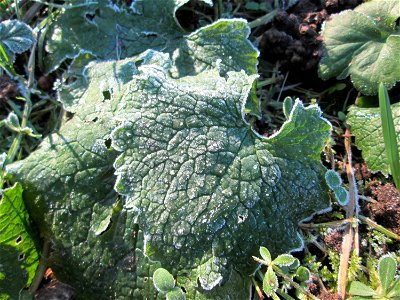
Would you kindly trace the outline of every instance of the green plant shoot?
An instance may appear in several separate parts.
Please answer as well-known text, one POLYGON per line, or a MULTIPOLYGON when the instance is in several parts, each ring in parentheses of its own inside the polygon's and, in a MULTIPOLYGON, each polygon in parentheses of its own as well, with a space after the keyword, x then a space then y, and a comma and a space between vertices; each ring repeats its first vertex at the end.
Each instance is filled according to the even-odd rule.
POLYGON ((384 141, 386 152, 388 159, 391 172, 394 182, 398 190, 400 187, 400 165, 396 133, 393 120, 392 111, 390 105, 390 101, 386 87, 380 82, 379 89, 379 103, 381 114, 382 125, 384 141))

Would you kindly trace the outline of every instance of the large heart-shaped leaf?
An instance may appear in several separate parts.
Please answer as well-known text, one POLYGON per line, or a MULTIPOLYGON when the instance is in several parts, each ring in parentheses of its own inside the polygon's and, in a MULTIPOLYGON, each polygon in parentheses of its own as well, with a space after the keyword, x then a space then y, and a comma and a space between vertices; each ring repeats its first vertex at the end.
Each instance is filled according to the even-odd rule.
MULTIPOLYGON (((270 138, 263 138, 253 131, 243 118, 243 107, 255 77, 241 72, 229 72, 226 78, 220 76, 218 70, 203 72, 197 75, 174 79, 166 67, 171 65, 162 54, 149 52, 144 66, 135 59, 90 64, 86 71, 87 82, 79 81, 82 85, 74 116, 25 160, 9 166, 8 170, 25 184, 30 208, 43 233, 53 241, 55 250, 50 262, 61 278, 73 284, 81 296, 101 292, 107 295, 138 299, 154 297, 156 292, 151 281, 152 273, 161 265, 177 277, 177 285, 185 287, 188 299, 199 297, 214 299, 223 298, 227 291, 237 299, 246 297, 248 279, 244 273, 253 269, 250 257, 257 254, 259 244, 267 245, 273 254, 301 247, 302 243, 296 232, 297 222, 330 205, 324 178, 325 169, 320 162, 319 155, 330 132, 330 126, 320 115, 320 111, 315 105, 305 108, 297 101, 288 120, 277 135, 270 138), (117 159, 116 147, 124 152, 117 159), (114 175, 113 162, 117 169, 118 181, 114 175), (241 275, 234 270, 233 265, 242 270, 241 275)), ((60 92, 61 97, 71 97, 71 92, 67 89, 60 92)))
POLYGON ((400 15, 400 2, 396 0, 373 0, 362 4, 352 11, 348 10, 333 16, 331 20, 326 23, 322 32, 325 46, 325 52, 320 62, 319 71, 321 78, 326 79, 336 76, 339 80, 350 76, 354 85, 358 90, 367 95, 377 94, 379 83, 384 83, 386 87, 391 88, 400 78, 400 35, 399 26, 395 24, 400 15))
POLYGON ((242 270, 249 269, 248 256, 257 253, 258 245, 265 244, 275 253, 287 251, 302 246, 296 232, 297 223, 315 211, 327 207, 326 192, 319 155, 329 132, 330 125, 321 118, 319 108, 312 106, 306 109, 297 101, 288 120, 277 135, 268 139, 256 134, 244 120, 243 107, 254 78, 241 73, 228 72, 228 80, 218 76, 215 71, 175 80, 166 75, 162 68, 143 67, 143 75, 136 77, 135 89, 131 88, 131 98, 140 97, 140 101, 129 101, 127 120, 115 130, 112 136, 112 144, 115 149, 125 152, 116 160, 115 166, 118 177, 115 187, 117 192, 128 197, 128 204, 141 212, 141 220, 147 243, 146 253, 169 268, 197 268, 201 284, 206 289, 211 289, 225 279, 231 271, 231 262, 242 266, 242 270), (311 198, 317 202, 309 202, 311 198))

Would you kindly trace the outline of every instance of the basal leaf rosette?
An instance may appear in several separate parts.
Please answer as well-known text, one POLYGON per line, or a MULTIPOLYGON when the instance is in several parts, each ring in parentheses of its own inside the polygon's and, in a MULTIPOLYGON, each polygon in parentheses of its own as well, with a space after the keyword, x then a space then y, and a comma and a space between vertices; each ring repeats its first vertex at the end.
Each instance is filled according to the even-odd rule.
POLYGON ((51 135, 26 159, 7 166, 7 170, 24 185, 26 205, 45 238, 51 240, 53 251, 47 261, 59 278, 75 288, 79 297, 85 298, 100 294, 107 298, 136 299, 152 299, 158 296, 152 282, 152 273, 161 266, 173 274, 178 286, 185 287, 187 299, 223 299, 228 293, 236 299, 244 299, 248 292, 248 278, 243 273, 253 268, 249 258, 257 253, 259 244, 267 245, 275 254, 302 246, 296 231, 297 222, 329 206, 324 177, 325 169, 320 162, 319 155, 330 130, 329 124, 322 118, 316 105, 305 108, 297 101, 288 120, 277 135, 268 139, 258 136, 243 119, 243 106, 254 78, 242 72, 232 72, 222 78, 217 70, 202 72, 197 75, 174 79, 168 69, 167 55, 149 51, 141 61, 133 58, 123 60, 90 63, 74 86, 63 86, 59 92, 61 99, 74 113, 72 118, 65 120, 59 131, 51 135), (122 154, 113 147, 123 150, 122 154))
POLYGON ((373 0, 362 4, 353 10, 347 10, 333 16, 325 25, 322 32, 325 47, 325 51, 319 66, 319 75, 324 79, 335 77, 343 79, 349 76, 357 90, 367 95, 377 94, 379 82, 382 82, 389 89, 400 80, 400 29, 396 22, 400 16, 400 2, 396 0, 373 0))
POLYGON ((142 66, 136 80, 134 93, 126 108, 130 111, 125 120, 112 134, 112 147, 123 152, 114 163, 118 178, 115 187, 116 191, 127 198, 126 206, 140 211, 139 222, 143 229, 145 244, 144 253, 174 274, 195 272, 194 279, 198 278, 202 289, 210 290, 229 279, 234 266, 246 273, 256 266, 251 264, 249 258, 257 253, 260 244, 267 245, 275 254, 302 247, 302 242, 297 233, 297 223, 315 213, 330 207, 324 178, 325 170, 320 161, 320 154, 330 133, 330 124, 322 118, 319 108, 315 106, 305 107, 297 100, 288 120, 274 137, 266 138, 258 135, 243 118, 244 105, 255 77, 247 75, 243 72, 228 72, 228 78, 220 77, 216 70, 201 73, 195 76, 174 79, 162 68, 151 66, 142 66))
MULTIPOLYGON (((114 129, 131 115, 142 100, 142 96, 136 78, 142 76, 137 66, 149 64, 154 68, 167 71, 171 63, 167 54, 150 51, 139 57, 116 61, 92 62, 84 69, 84 73, 72 85, 63 85, 59 91, 59 98, 69 112, 73 112, 63 123, 60 129, 46 138, 30 156, 23 160, 7 166, 7 171, 23 184, 25 191, 25 199, 29 212, 40 229, 42 237, 51 241, 53 251, 47 261, 59 279, 72 285, 78 297, 87 298, 94 294, 103 295, 107 298, 118 297, 122 299, 154 299, 157 294, 151 279, 153 272, 161 265, 144 255, 144 240, 142 226, 139 222, 139 212, 114 190, 115 180, 113 164, 119 154, 111 146, 110 134, 114 129)), ((190 299, 202 297, 216 299, 223 297, 228 291, 238 299, 243 299, 248 292, 245 279, 233 271, 229 281, 223 286, 210 292, 197 290, 197 277, 183 273, 176 278, 180 286, 185 286, 190 299)))
MULTIPOLYGON (((386 175, 390 174, 390 167, 385 148, 380 108, 362 108, 354 106, 351 106, 345 122, 351 125, 352 131, 355 137, 355 144, 362 152, 362 156, 366 161, 370 170, 374 172, 381 172, 386 175)), ((400 140, 400 104, 392 104, 391 106, 397 139, 400 140)))

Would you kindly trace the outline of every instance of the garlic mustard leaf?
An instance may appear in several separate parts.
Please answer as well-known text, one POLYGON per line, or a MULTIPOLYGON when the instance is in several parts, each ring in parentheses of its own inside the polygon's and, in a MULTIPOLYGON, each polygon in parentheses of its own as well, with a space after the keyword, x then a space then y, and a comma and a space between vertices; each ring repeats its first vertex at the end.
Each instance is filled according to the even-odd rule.
POLYGON ((118 178, 115 187, 118 193, 127 197, 129 205, 139 210, 150 258, 158 261, 169 270, 176 268, 197 268, 199 280, 205 290, 211 289, 228 278, 233 264, 249 270, 248 256, 258 252, 257 246, 265 243, 275 254, 302 246, 296 232, 297 223, 314 212, 328 207, 323 167, 320 162, 319 155, 330 131, 330 125, 322 118, 319 109, 314 106, 305 108, 297 101, 288 120, 276 136, 269 138, 260 137, 243 118, 244 103, 255 78, 242 72, 228 72, 228 78, 219 77, 215 71, 205 72, 198 75, 174 80, 163 69, 145 65, 136 83, 137 91, 130 90, 133 98, 136 91, 140 101, 132 101, 135 105, 128 117, 112 134, 112 147, 122 152, 114 164, 118 178))
MULTIPOLYGON (((355 144, 362 152, 363 157, 367 163, 370 170, 377 173, 379 171, 386 175, 390 174, 390 167, 385 148, 380 111, 379 107, 377 108, 362 108, 354 106, 351 106, 347 115, 346 122, 351 126, 352 132, 355 137, 355 144)), ((393 104, 391 107, 398 142, 400 139, 400 104, 393 104)))
POLYGON ((23 190, 21 184, 16 184, 12 187, 1 191, 0 206, 0 299, 18 299, 22 289, 30 285, 35 275, 36 270, 39 264, 38 241, 30 221, 29 215, 25 207, 22 197, 23 190))
POLYGON ((15 54, 19 54, 25 52, 31 47, 35 40, 33 35, 32 30, 28 25, 20 21, 16 20, 5 20, 0 23, 0 42, 11 63, 13 63, 15 59, 15 54))
POLYGON ((49 262, 61 280, 71 283, 82 297, 102 292, 106 297, 153 299, 157 293, 150 278, 157 268, 162 267, 170 271, 179 286, 185 288, 187 299, 224 299, 228 291, 238 299, 244 299, 248 291, 248 275, 255 266, 249 258, 258 253, 258 244, 266 245, 274 255, 302 246, 296 227, 299 221, 330 206, 324 177, 325 169, 318 158, 330 131, 330 126, 316 106, 305 107, 297 100, 287 121, 276 135, 269 138, 259 136, 244 119, 244 105, 255 77, 242 72, 229 72, 222 78, 218 69, 204 71, 194 76, 174 78, 171 71, 175 67, 165 54, 149 51, 140 60, 136 57, 117 61, 91 62, 73 85, 60 88, 59 96, 73 113, 73 117, 65 121, 59 131, 50 136, 25 160, 7 166, 7 170, 27 188, 27 205, 44 235, 53 241, 55 250, 49 262))
MULTIPOLYGON (((222 75, 229 70, 239 71, 243 69, 250 74, 256 73, 258 50, 251 44, 247 38, 250 32, 246 21, 242 19, 221 19, 190 34, 185 33, 176 20, 175 14, 178 8, 189 1, 187 0, 156 0, 134 1, 132 8, 122 8, 116 5, 111 5, 109 0, 100 0, 96 2, 90 2, 86 5, 67 9, 58 16, 50 28, 46 46, 48 54, 45 68, 47 72, 54 70, 67 58, 74 58, 83 53, 89 53, 96 58, 104 60, 125 58, 140 54, 146 50, 151 49, 173 54, 174 67, 171 71, 176 76, 181 76, 198 73, 202 70, 219 66, 222 75)), ((212 1, 203 1, 209 3, 212 1)))
POLYGON ((319 75, 324 79, 335 77, 343 79, 349 76, 356 89, 367 95, 377 94, 379 83, 382 82, 388 88, 393 87, 400 79, 400 34, 399 27, 396 22, 400 16, 400 2, 396 0, 373 0, 362 4, 353 10, 347 10, 333 16, 331 20, 326 23, 323 29, 322 34, 325 46, 325 51, 319 66, 319 75))

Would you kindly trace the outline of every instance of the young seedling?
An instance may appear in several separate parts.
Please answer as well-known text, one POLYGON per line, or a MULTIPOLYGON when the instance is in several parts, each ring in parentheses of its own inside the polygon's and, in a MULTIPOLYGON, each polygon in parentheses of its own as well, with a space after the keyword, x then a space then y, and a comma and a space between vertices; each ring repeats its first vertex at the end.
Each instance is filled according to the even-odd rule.
POLYGON ((173 277, 167 270, 162 268, 159 268, 154 272, 153 277, 153 283, 155 287, 161 294, 165 296, 167 300, 185 300, 186 298, 181 288, 175 286, 175 281, 173 277))
POLYGON ((333 170, 328 170, 325 174, 325 179, 329 187, 333 192, 338 203, 343 206, 347 205, 349 200, 349 194, 347 190, 343 187, 342 181, 338 173, 333 170))
POLYGON ((278 276, 282 278, 284 283, 288 287, 294 287, 296 290, 296 294, 298 298, 302 298, 305 296, 317 300, 318 298, 311 294, 307 289, 307 283, 310 281, 311 275, 310 271, 306 268, 300 265, 300 263, 298 259, 289 254, 282 254, 273 259, 268 249, 261 246, 259 251, 262 259, 253 256, 254 260, 268 267, 265 274, 260 273, 263 280, 263 290, 267 297, 271 297, 274 299, 280 299, 278 295, 286 299, 293 299, 282 290, 284 289, 279 289, 280 285, 278 280, 278 276), (294 281, 295 278, 298 282, 294 281))
POLYGON ((378 265, 378 270, 379 286, 375 289, 361 282, 357 281, 351 282, 347 293, 352 295, 351 299, 355 300, 368 299, 400 299, 400 277, 395 277, 397 268, 397 264, 395 259, 390 256, 384 256, 379 259, 378 265))

